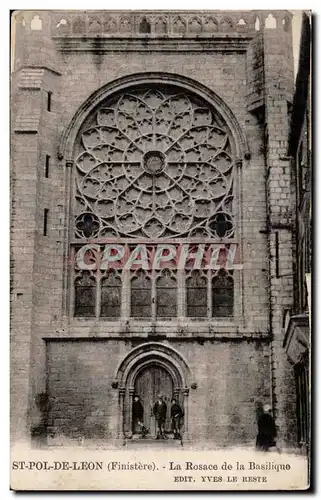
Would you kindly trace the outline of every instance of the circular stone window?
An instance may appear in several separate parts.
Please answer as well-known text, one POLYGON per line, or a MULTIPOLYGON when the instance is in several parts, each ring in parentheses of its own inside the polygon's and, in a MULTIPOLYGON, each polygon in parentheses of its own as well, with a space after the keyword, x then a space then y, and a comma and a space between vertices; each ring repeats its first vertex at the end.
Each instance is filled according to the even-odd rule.
POLYGON ((75 159, 75 198, 74 213, 76 217, 75 238, 101 237, 138 238, 175 238, 204 237, 217 239, 234 237, 234 205, 235 173, 234 144, 224 120, 212 106, 200 97, 180 88, 172 86, 151 85, 150 89, 138 86, 104 100, 82 128, 75 159), (88 219, 91 212, 95 218, 88 219))
POLYGON ((164 154, 160 151, 149 151, 143 155, 143 166, 146 172, 150 174, 155 175, 160 174, 163 170, 165 166, 165 158, 164 154))

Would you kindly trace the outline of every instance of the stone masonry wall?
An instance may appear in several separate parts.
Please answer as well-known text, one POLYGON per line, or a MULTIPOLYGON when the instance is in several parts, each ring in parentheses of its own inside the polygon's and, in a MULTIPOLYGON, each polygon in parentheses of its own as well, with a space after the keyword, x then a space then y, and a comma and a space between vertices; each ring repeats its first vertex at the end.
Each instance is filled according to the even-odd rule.
MULTIPOLYGON (((11 367, 12 375, 11 404, 12 414, 11 425, 13 440, 27 438, 31 429, 39 424, 39 411, 35 403, 36 396, 45 392, 45 354, 43 336, 44 325, 48 329, 54 320, 61 316, 62 288, 62 251, 64 233, 62 215, 65 203, 63 199, 64 172, 57 169, 57 152, 59 136, 57 129, 56 97, 59 80, 48 30, 31 30, 30 23, 34 16, 27 12, 24 17, 17 14, 14 71, 12 75, 12 144, 11 195, 12 209, 11 232, 12 295, 11 302, 12 362, 11 367), (47 235, 44 234, 44 210, 48 209, 47 226, 47 235), (48 111, 48 92, 52 92, 51 107, 48 111), (49 167, 46 174, 46 161, 49 167)), ((45 26, 46 15, 43 19, 45 26)))
POLYGON ((268 228, 269 234, 270 269, 271 328, 273 333, 272 352, 272 377, 274 401, 280 438, 286 442, 295 443, 296 439, 295 416, 295 387, 293 370, 283 350, 283 317, 285 310, 293 308, 293 249, 293 235, 295 215, 294 186, 291 176, 290 159, 286 157, 287 151, 289 131, 289 112, 293 94, 293 57, 291 47, 287 33, 277 35, 271 31, 266 31, 264 38, 266 101, 267 157, 268 228))
MULTIPOLYGON (((259 342, 223 342, 207 341, 204 345, 176 341, 173 346, 185 359, 190 367, 192 382, 197 384, 196 388, 189 391, 188 419, 189 435, 192 440, 210 442, 217 446, 240 443, 253 445, 255 441, 257 410, 270 398, 269 361, 269 347, 259 342)), ((117 435, 118 407, 118 390, 111 387, 119 360, 131 351, 131 344, 113 340, 84 340, 76 342, 54 341, 47 343, 48 375, 48 390, 50 397, 49 423, 51 430, 70 438, 98 439, 102 437, 113 440, 117 435)))

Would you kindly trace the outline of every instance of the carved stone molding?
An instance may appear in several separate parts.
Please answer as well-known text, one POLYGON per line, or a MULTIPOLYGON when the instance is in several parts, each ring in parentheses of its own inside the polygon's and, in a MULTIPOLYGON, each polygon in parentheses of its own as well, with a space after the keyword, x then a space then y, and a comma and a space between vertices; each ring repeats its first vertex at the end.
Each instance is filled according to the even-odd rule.
POLYGON ((147 343, 144 343, 133 349, 128 353, 117 368, 114 379, 118 381, 120 387, 124 387, 127 383, 127 387, 134 387, 133 382, 138 371, 143 367, 155 362, 166 367, 166 368, 172 376, 172 378, 176 387, 188 387, 189 378, 191 376, 189 367, 186 361, 180 353, 175 349, 167 345, 156 342, 151 342, 147 343))
POLYGON ((112 52, 131 52, 135 51, 144 52, 148 51, 159 52, 178 52, 195 51, 204 52, 208 51, 215 52, 232 52, 245 53, 249 42, 253 37, 250 33, 233 33, 227 32, 226 34, 218 33, 217 35, 203 36, 185 36, 161 38, 159 37, 149 37, 147 42, 146 37, 131 37, 118 35, 114 37, 104 35, 98 38, 89 36, 81 37, 75 35, 71 35, 67 37, 54 36, 57 50, 61 52, 94 52, 99 49, 99 53, 112 52))
POLYGON ((266 11, 231 11, 225 12, 221 10, 212 11, 109 11, 54 11, 51 26, 51 36, 67 37, 76 35, 87 36, 136 37, 192 37, 211 37, 220 34, 228 34, 241 35, 248 32, 253 34, 261 28, 270 26, 270 19, 275 20, 275 26, 289 32, 289 27, 291 15, 286 11, 274 11, 273 14, 266 11), (268 19, 268 26, 266 26, 266 19, 268 19))

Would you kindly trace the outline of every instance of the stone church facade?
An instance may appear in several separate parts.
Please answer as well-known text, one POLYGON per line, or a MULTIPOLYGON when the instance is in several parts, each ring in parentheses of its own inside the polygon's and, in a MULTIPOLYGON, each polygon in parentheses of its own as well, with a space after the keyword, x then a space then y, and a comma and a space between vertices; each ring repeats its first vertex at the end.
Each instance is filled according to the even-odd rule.
POLYGON ((287 149, 294 86, 291 17, 287 11, 205 12, 24 11, 15 13, 12 79, 11 260, 11 424, 13 441, 61 437, 124 443, 133 435, 131 408, 134 393, 140 394, 144 407, 144 419, 152 437, 155 424, 151 406, 160 391, 168 404, 174 395, 184 409, 184 439, 219 446, 255 443, 257 416, 265 402, 272 405, 282 442, 290 446, 297 445, 295 387, 291 365, 283 347, 283 317, 293 302, 294 217, 295 213, 294 189, 287 149), (203 256, 212 249, 235 250, 234 261, 221 267, 204 265, 203 256), (175 264, 172 250, 181 254, 187 249, 183 267, 175 264), (155 265, 155 255, 163 257, 163 265, 155 265))

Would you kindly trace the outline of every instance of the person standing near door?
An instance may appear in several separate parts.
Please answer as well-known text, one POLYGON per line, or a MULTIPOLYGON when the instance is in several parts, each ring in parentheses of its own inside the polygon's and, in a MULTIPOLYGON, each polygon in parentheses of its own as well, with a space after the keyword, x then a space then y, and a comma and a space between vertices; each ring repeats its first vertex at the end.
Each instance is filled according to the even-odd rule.
POLYGON ((167 412, 167 406, 165 402, 164 403, 163 398, 161 394, 159 394, 157 400, 154 405, 153 410, 154 415, 157 423, 157 434, 156 439, 167 439, 166 435, 165 434, 165 424, 167 412))
POLYGON ((258 450, 267 451, 271 448, 276 447, 277 430, 276 426, 275 421, 271 413, 272 413, 271 407, 268 405, 264 405, 263 412, 260 416, 258 420, 258 432, 256 442, 256 449, 258 450))
POLYGON ((183 411, 181 407, 175 398, 172 398, 171 405, 171 422, 172 430, 174 435, 174 439, 181 439, 180 430, 181 424, 181 420, 183 416, 183 411))
POLYGON ((148 432, 148 431, 144 425, 143 422, 144 413, 144 409, 142 403, 141 403, 139 395, 135 395, 132 407, 133 432, 135 433, 138 426, 140 428, 142 433, 142 437, 144 438, 148 432))

